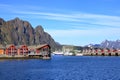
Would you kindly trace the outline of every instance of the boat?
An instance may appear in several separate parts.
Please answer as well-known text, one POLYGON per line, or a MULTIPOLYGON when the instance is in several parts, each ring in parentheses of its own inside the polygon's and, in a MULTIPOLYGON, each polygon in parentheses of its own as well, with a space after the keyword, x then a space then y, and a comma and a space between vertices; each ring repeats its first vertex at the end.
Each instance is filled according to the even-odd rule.
POLYGON ((53 52, 54 55, 63 55, 63 52, 53 52))

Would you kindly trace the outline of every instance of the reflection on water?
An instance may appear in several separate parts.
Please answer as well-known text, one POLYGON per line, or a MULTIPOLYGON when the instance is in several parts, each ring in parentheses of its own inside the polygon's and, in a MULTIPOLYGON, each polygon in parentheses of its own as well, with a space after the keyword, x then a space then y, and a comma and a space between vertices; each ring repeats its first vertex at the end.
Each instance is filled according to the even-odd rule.
POLYGON ((80 56, 53 56, 51 60, 43 60, 37 59, 19 60, 8 60, 0 61, 0 80, 120 80, 120 57, 90 57, 84 56, 86 57, 80 56))

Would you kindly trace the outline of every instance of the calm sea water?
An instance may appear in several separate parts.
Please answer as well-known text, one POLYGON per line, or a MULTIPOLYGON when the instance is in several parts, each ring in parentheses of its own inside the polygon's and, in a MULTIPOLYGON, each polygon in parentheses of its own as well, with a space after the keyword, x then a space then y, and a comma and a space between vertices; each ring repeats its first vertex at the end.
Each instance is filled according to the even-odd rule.
POLYGON ((105 57, 81 56, 52 56, 52 59, 50 60, 31 59, 25 60, 0 60, 0 80, 120 80, 120 57, 105 57))

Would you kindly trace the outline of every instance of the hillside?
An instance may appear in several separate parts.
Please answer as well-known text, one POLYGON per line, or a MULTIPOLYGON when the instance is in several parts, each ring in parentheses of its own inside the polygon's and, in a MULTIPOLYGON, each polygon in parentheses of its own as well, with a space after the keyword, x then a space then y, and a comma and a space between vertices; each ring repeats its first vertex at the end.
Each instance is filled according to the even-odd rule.
POLYGON ((29 22, 27 21, 22 20, 18 18, 12 19, 14 20, 5 21, 4 19, 0 18, 0 44, 5 46, 6 45, 11 44, 20 45, 25 44, 29 46, 30 45, 34 45, 45 44, 49 44, 52 48, 53 49, 57 49, 61 47, 58 43, 56 43, 52 37, 46 32, 44 30, 42 27, 43 26, 38 25, 37 27, 33 28, 29 22))
POLYGON ((101 47, 106 48, 117 48, 115 49, 119 48, 120 50, 120 40, 112 41, 105 40, 106 41, 104 41, 101 43, 101 47))
POLYGON ((91 44, 84 46, 87 47, 100 48, 110 48, 108 49, 112 48, 116 49, 120 49, 120 40, 112 41, 106 40, 104 41, 99 44, 91 44))

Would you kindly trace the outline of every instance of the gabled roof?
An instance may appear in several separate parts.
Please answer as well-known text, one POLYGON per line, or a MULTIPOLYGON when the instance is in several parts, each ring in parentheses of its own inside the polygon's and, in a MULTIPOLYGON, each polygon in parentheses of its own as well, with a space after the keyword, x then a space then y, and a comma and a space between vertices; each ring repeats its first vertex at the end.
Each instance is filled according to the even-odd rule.
POLYGON ((8 48, 13 45, 14 47, 15 45, 14 44, 13 44, 6 45, 6 48, 8 48))
POLYGON ((49 44, 43 44, 39 45, 36 45, 27 47, 30 49, 38 49, 42 48, 46 46, 49 46, 50 48, 49 44))
POLYGON ((51 47, 47 44, 41 44, 43 45, 39 45, 35 48, 38 49, 42 48, 46 46, 47 46, 51 47))

